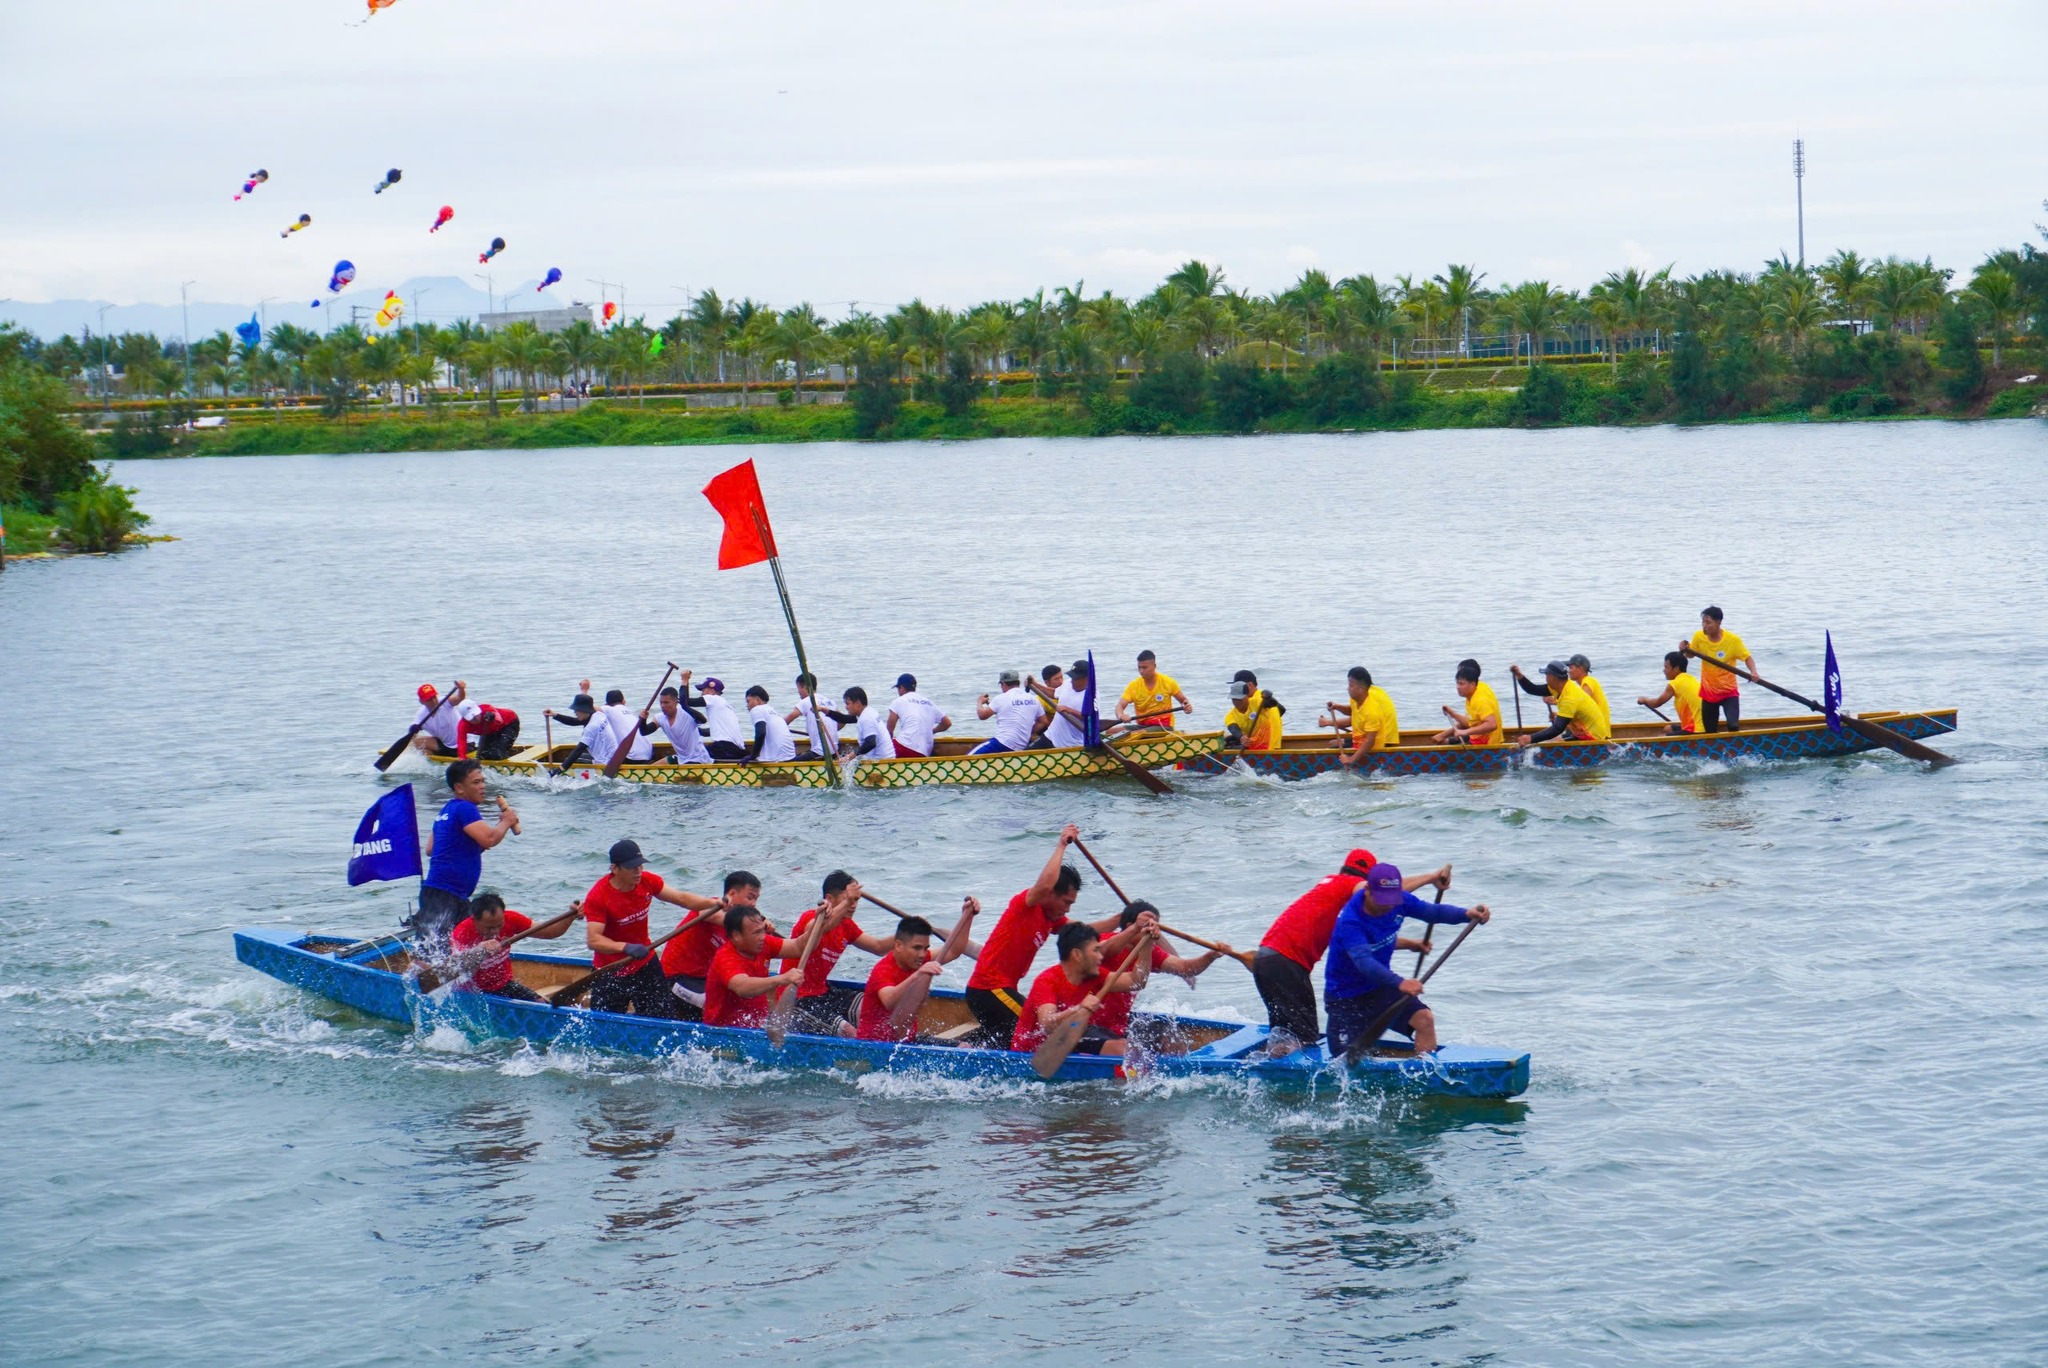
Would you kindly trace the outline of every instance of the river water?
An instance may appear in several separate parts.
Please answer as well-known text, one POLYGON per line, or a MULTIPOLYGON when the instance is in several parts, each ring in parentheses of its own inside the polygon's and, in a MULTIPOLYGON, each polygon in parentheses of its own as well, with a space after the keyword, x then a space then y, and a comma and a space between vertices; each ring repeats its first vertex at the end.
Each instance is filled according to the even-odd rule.
MULTIPOLYGON (((15 564, 0 579, 0 1005, 7 1238, 0 1245, 0 1343, 15 1363, 669 1363, 683 1360, 1684 1364, 2029 1363, 2048 1353, 2043 737, 2037 709, 2048 484, 2038 423, 481 453, 132 463, 117 471, 175 541, 114 558, 15 564), (486 881, 526 910, 554 910, 594 880, 612 839, 638 837, 660 873, 702 890, 744 865, 786 917, 839 865, 894 902, 946 914, 970 891, 993 909, 1032 878, 1061 822, 1077 821, 1129 891, 1241 946, 1354 844, 1411 867, 1455 862, 1454 898, 1497 910, 1432 986, 1446 1036, 1533 1051, 1533 1087, 1516 1103, 1466 1104, 1150 1083, 1082 1090, 766 1074, 687 1057, 660 1063, 407 1036, 238 967, 229 936, 246 923, 370 933, 400 915, 405 887, 345 888, 346 844, 365 805, 402 778, 439 802, 424 765, 380 780, 367 763, 409 720, 416 684, 459 676, 534 726, 585 677, 642 698, 669 658, 785 698, 794 669, 765 567, 715 572, 716 521, 696 490, 739 456, 757 458, 814 662, 830 690, 911 671, 964 728, 997 671, 1095 652, 1116 683, 1149 646, 1215 725, 1232 669, 1252 666, 1303 723, 1365 662, 1416 726, 1436 713, 1463 655, 1503 671, 1583 649, 1625 716, 1705 602, 1720 602, 1770 675, 1817 692, 1823 630, 1833 630, 1853 707, 1960 705, 1959 767, 1933 773, 1897 757, 1384 781, 1185 780, 1165 799, 1117 783, 974 791, 709 793, 512 782, 526 831, 486 857, 486 881)), ((1217 1015, 1257 1016, 1250 978, 1228 962, 1157 996, 1217 1015)), ((1111 907, 1091 875, 1081 911, 1111 907)))

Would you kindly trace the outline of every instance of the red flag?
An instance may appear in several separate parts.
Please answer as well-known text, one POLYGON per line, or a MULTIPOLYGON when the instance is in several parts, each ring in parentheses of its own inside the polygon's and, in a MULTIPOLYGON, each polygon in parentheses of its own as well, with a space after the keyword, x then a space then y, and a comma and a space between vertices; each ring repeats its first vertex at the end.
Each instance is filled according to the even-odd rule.
POLYGON ((702 492, 724 519, 725 527, 719 550, 718 568, 722 570, 755 564, 778 555, 772 530, 769 524, 753 462, 748 460, 715 476, 702 492))

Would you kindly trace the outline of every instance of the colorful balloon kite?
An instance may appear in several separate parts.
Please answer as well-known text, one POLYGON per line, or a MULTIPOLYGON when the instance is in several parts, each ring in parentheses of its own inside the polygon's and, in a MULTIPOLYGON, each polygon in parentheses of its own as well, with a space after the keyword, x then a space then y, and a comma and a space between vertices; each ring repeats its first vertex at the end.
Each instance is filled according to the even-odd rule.
POLYGON ((287 237, 310 226, 312 222, 311 214, 301 214, 297 220, 280 233, 281 238, 287 237))
POLYGON ((556 267, 550 267, 546 273, 541 283, 536 287, 537 291, 541 291, 558 282, 563 278, 561 270, 556 267))
POLYGON ((454 215, 453 207, 444 205, 440 209, 434 222, 430 227, 430 232, 435 232, 451 220, 454 215))
MULTIPOLYGON (((350 261, 344 259, 337 262, 331 275, 327 288, 330 293, 339 295, 356 277, 356 266, 350 261)), ((321 307, 322 300, 316 298, 310 307, 321 307)))
POLYGON ((256 314, 252 313, 251 318, 245 323, 236 325, 235 333, 244 346, 251 349, 255 348, 261 343, 262 330, 256 314))
POLYGON ((367 0, 368 14, 363 22, 367 22, 369 17, 373 17, 375 13, 382 9, 388 8, 395 4, 397 0, 367 0))
POLYGON ((486 263, 506 248, 505 240, 501 237, 494 237, 491 242, 487 251, 478 257, 480 263, 486 263))
POLYGON ((402 317, 404 310, 403 300, 395 292, 388 292, 375 314, 375 323, 381 328, 390 327, 402 317))
POLYGON ((385 174, 385 178, 374 187, 374 193, 380 194, 386 189, 400 181, 403 173, 397 168, 391 168, 385 174))
POLYGON ((243 184, 240 191, 233 198, 238 201, 245 196, 252 193, 259 186, 268 180, 269 176, 268 170, 260 169, 249 175, 243 184))
POLYGON ((658 358, 664 350, 664 339, 662 334, 656 333, 650 339, 647 353, 650 359, 658 358))
POLYGON ((618 315, 618 306, 616 302, 610 301, 605 301, 602 306, 601 315, 602 323, 609 325, 618 315))

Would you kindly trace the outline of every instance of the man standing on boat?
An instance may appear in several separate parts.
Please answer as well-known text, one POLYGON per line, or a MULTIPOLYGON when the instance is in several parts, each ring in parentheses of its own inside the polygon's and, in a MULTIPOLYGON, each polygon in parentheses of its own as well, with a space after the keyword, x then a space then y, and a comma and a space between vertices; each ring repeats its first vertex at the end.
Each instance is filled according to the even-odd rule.
POLYGON ((1031 747, 1034 738, 1048 723, 1047 715, 1036 699, 1022 687, 1019 671, 1005 669, 999 673, 999 693, 993 697, 985 693, 978 699, 977 716, 983 720, 994 719, 993 735, 969 753, 979 755, 1025 750, 1031 747))
POLYGON ((642 1016, 672 1017, 678 1015, 662 966, 649 947, 649 906, 656 899, 696 912, 718 907, 720 901, 668 886, 660 876, 646 870, 643 853, 635 840, 622 839, 609 848, 610 871, 593 884, 582 900, 587 942, 595 968, 622 967, 596 980, 589 993, 592 1009, 609 1012, 631 1011, 642 1016))
MULTIPOLYGON (((543 1004, 547 999, 515 980, 509 952, 501 939, 532 931, 533 921, 519 912, 507 910, 503 898, 494 892, 482 892, 471 900, 469 916, 452 928, 451 941, 457 971, 467 973, 461 986, 483 993, 543 1004)), ((557 939, 566 932, 571 922, 563 919, 549 929, 532 932, 536 939, 557 939)))
MULTIPOLYGON (((1050 858, 1032 885, 1012 897, 982 949, 964 995, 966 1003, 981 1025, 980 1040, 995 1049, 1011 1039, 1024 1006, 1017 988, 1046 939, 1068 924, 1068 914, 1078 898, 1082 880, 1078 869, 1063 862, 1068 848, 1079 837, 1078 828, 1070 823, 1062 829, 1050 858)), ((1119 933, 1110 944, 1112 954, 1156 927, 1157 917, 1146 913, 1131 930, 1119 933)), ((1113 915, 1094 924, 1096 934, 1116 930, 1118 918, 1113 915)))
MULTIPOLYGON (((1552 661, 1543 668, 1548 687, 1542 691, 1552 710, 1552 720, 1548 727, 1517 737, 1516 746, 1523 748, 1568 735, 1572 740, 1607 741, 1611 739, 1611 729, 1605 714, 1593 697, 1570 678, 1569 668, 1564 662, 1552 661)), ((1512 667, 1519 683, 1528 684, 1516 667, 1512 667)))
POLYGON ((1665 726, 1666 733, 1673 735, 1699 733, 1702 729, 1702 700, 1700 683, 1690 675, 1688 659, 1682 651, 1666 652, 1662 666, 1667 686, 1656 697, 1640 696, 1638 703, 1654 709, 1668 701, 1673 704, 1677 720, 1665 726))
MULTIPOLYGON (((1312 972, 1329 947, 1337 918, 1346 902, 1357 892, 1378 862, 1370 851, 1359 847, 1348 854, 1338 873, 1325 877, 1281 913, 1263 937, 1253 963, 1254 982, 1268 1010, 1271 1033, 1267 1053, 1275 1058, 1298 1051, 1322 1035, 1312 972)), ((1447 890, 1452 876, 1449 864, 1431 873, 1403 878, 1402 886, 1407 892, 1433 885, 1447 890)))
POLYGON ((952 723, 929 699, 917 692, 917 681, 913 675, 904 672, 896 681, 897 696, 888 707, 885 720, 896 754, 900 758, 925 758, 935 753, 935 735, 949 729, 952 723))
POLYGON ((1417 1055, 1431 1053, 1438 1047, 1433 1014, 1421 1000, 1424 985, 1391 969, 1395 950, 1424 951, 1426 942, 1399 938, 1403 917, 1441 925, 1489 922, 1490 911, 1483 903, 1467 910, 1426 901, 1407 891, 1400 870, 1383 862, 1372 867, 1364 883, 1345 903, 1336 921, 1325 974, 1325 1001, 1329 1019, 1328 1048, 1333 1059, 1348 1052, 1377 1018, 1405 996, 1410 1000, 1391 1018, 1390 1028, 1412 1037, 1417 1055))
POLYGON ((679 765, 711 763, 712 759, 699 729, 704 717, 681 704, 682 695, 688 688, 689 672, 685 671, 681 677, 681 687, 668 686, 661 689, 658 699, 658 710, 651 719, 646 711, 639 714, 643 723, 651 720, 668 738, 672 747, 671 763, 679 765))
POLYGON ((673 1013, 684 1020, 701 1020, 707 978, 711 961, 725 941, 724 916, 736 908, 756 909, 763 888, 759 877, 746 870, 733 870, 725 876, 721 898, 715 900, 715 910, 682 934, 669 940, 662 948, 661 963, 671 996, 677 1002, 673 1013))
POLYGON ((1698 656, 1703 661, 1700 694, 1704 727, 1709 732, 1724 730, 1720 722, 1725 718, 1727 732, 1738 731, 1740 724, 1740 701, 1739 678, 1721 666, 1744 666, 1761 681, 1763 677, 1759 665, 1739 636, 1725 630, 1723 609, 1710 605, 1701 612, 1701 627, 1688 642, 1681 643, 1681 651, 1698 656))
POLYGON ((1175 711, 1192 711, 1192 705, 1176 680, 1157 671, 1156 653, 1145 649, 1137 657, 1138 677, 1129 683, 1120 698, 1115 715, 1119 722, 1134 719, 1137 725, 1173 730, 1175 711))
POLYGON ((1445 704, 1442 710, 1452 725, 1432 738, 1436 744, 1460 744, 1480 746, 1499 745, 1505 738, 1499 703, 1491 687, 1481 681, 1481 666, 1476 659, 1468 658, 1460 662, 1456 670, 1454 686, 1467 708, 1462 713, 1445 704))
POLYGON ((469 902, 481 877, 481 854, 519 831, 519 816, 501 795, 496 799, 500 814, 495 826, 484 821, 478 805, 485 799, 486 777, 480 765, 473 759, 457 759, 448 768, 447 779, 452 795, 438 813, 427 839, 428 866, 420 891, 418 909, 409 921, 421 953, 428 959, 438 958, 445 950, 452 928, 469 913, 469 902))

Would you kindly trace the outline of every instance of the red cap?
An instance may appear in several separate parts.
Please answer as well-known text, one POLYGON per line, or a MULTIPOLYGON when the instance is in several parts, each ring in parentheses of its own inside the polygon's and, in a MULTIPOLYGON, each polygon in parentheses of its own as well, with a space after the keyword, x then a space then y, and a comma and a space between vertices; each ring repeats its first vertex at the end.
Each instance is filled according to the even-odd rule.
POLYGON ((1344 862, 1342 872, 1353 877, 1364 878, 1378 861, 1371 851, 1363 848, 1355 848, 1347 856, 1344 862))
POLYGON ((417 689, 417 696, 422 703, 430 703, 436 699, 437 691, 433 683, 424 683, 417 689))

